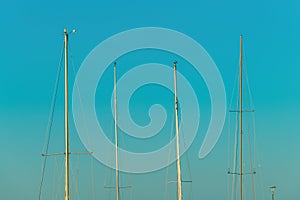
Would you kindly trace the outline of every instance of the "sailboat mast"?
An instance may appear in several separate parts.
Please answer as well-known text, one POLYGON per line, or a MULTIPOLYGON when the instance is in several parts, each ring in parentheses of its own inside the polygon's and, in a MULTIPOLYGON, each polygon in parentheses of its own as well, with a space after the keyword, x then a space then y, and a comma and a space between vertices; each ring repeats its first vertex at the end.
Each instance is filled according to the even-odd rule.
POLYGON ((67 29, 64 29, 64 44, 65 62, 65 109, 64 113, 65 129, 65 170, 65 200, 69 200, 69 135, 68 110, 69 110, 68 105, 68 36, 67 29))
POLYGON ((118 137, 117 120, 117 86, 116 81, 117 83, 116 76, 116 62, 114 62, 114 110, 115 122, 114 126, 115 130, 115 162, 116 164, 115 169, 116 187, 116 200, 119 200, 119 176, 118 153, 118 137))
POLYGON ((242 35, 240 35, 240 70, 239 68, 240 72, 239 88, 239 98, 240 102, 239 106, 240 106, 239 110, 240 118, 240 200, 242 200, 243 190, 243 169, 242 162, 243 156, 242 152, 243 148, 242 138, 243 130, 242 132, 243 124, 243 109, 242 105, 243 101, 242 96, 242 86, 243 88, 242 75, 243 75, 242 72, 243 67, 242 64, 242 35))
POLYGON ((177 63, 175 60, 174 65, 174 97, 175 105, 174 103, 175 109, 175 121, 176 139, 176 152, 177 160, 176 158, 177 172, 177 200, 182 200, 182 190, 181 175, 180 158, 179 138, 178 118, 178 106, 177 89, 177 80, 176 67, 177 63))

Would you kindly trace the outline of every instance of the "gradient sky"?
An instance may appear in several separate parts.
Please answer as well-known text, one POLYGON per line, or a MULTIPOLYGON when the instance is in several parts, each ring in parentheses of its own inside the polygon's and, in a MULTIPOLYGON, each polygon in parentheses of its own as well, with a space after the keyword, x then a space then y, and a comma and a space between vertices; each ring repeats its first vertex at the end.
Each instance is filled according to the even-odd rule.
MULTIPOLYGON (((299 199, 300 159, 299 155, 300 129, 300 93, 299 87, 300 63, 299 59, 300 47, 300 23, 299 2, 295 0, 281 1, 176 1, 74 1, 12 1, 2 2, 0 10, 1 27, 0 48, 1 67, 0 80, 0 146, 1 150, 0 177, 0 198, 26 200, 37 199, 42 164, 41 157, 56 73, 63 42, 62 28, 75 29, 79 32, 70 39, 75 68, 79 68, 81 63, 90 51, 99 43, 112 35, 132 28, 152 26, 168 28, 179 31, 193 38, 205 48, 217 65, 223 78, 228 98, 230 97, 238 65, 239 35, 243 33, 245 62, 256 112, 256 122, 258 154, 257 181, 258 199, 269 198, 270 192, 267 187, 273 184, 277 186, 276 195, 277 199, 299 199)), ((198 151, 204 135, 200 133, 188 152, 193 182, 193 191, 195 199, 227 199, 228 176, 227 171, 227 130, 226 125, 219 141, 213 151, 203 160, 198 160, 198 151)), ((133 199, 163 199, 165 187, 165 170, 151 173, 131 176, 131 183, 134 187, 133 199)), ((63 106, 58 102, 54 132, 57 137, 51 142, 51 151, 62 149, 63 141, 61 137, 63 106)), ((95 174, 96 197, 103 199, 104 195, 103 184, 106 167, 94 160, 95 174)), ((145 93, 138 94, 133 114, 141 125, 148 122, 139 119, 144 116, 148 105, 154 102, 146 101, 146 108, 140 101, 145 93)), ((80 151, 84 149, 75 132, 73 123, 71 127, 73 140, 72 149, 80 151)), ((80 195, 83 199, 89 197, 90 185, 82 184, 80 195)), ((169 54, 156 59, 168 65, 169 54)), ((209 111, 203 107, 203 121, 207 123, 209 111)), ((88 171, 89 158, 83 158, 83 167, 88 171)), ((202 80, 198 89, 205 93, 205 87, 202 80)), ((166 93, 162 104, 166 103, 171 94, 166 93)), ((58 100, 62 100, 62 87, 60 87, 58 100)), ((155 103, 159 100, 159 95, 153 97, 155 103)), ((81 180, 88 181, 89 176, 83 176, 81 180)), ((135 62, 141 64, 143 55, 135 62)), ((47 184, 51 186, 52 182, 50 177, 47 184)), ((127 62, 134 58, 129 55, 127 62)), ((209 104, 204 99, 203 106, 209 104)), ((49 162, 51 166, 47 170, 51 169, 53 163, 49 162)), ((103 104, 99 104, 100 111, 103 104)), ((112 123, 109 118, 108 123, 112 123)))

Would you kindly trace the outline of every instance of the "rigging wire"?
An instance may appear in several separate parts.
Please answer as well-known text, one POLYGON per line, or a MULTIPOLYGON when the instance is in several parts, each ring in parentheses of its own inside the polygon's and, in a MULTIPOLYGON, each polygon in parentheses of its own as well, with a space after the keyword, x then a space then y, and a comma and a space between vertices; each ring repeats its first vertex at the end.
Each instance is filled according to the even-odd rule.
MULTIPOLYGON (((124 189, 128 189, 130 190, 129 195, 131 200, 132 200, 133 196, 133 188, 131 184, 131 180, 129 175, 121 173, 121 171, 119 171, 119 183, 120 181, 119 187, 120 199, 127 199, 126 196, 127 193, 125 193, 124 189), (124 179, 121 179, 126 175, 127 181, 127 185, 125 185, 125 183, 124 179), (122 189, 123 187, 123 191, 122 189)), ((120 145, 125 146, 127 145, 125 143, 123 137, 119 137, 122 135, 118 135, 119 144, 118 149, 120 145)), ((119 164, 121 163, 125 163, 124 164, 125 169, 127 165, 127 162, 122 162, 122 157, 119 157, 119 164)), ((118 113, 117 114, 118 116, 118 113)))
MULTIPOLYGON (((188 153, 187 151, 185 156, 186 156, 187 167, 188 169, 188 175, 191 182, 192 180, 191 170, 188 154, 188 153)), ((184 148, 185 150, 186 146, 184 135, 184 131, 182 127, 182 134, 183 140, 184 148)), ((193 195, 192 184, 190 184, 190 195, 191 193, 190 199, 193 199, 193 195)))
MULTIPOLYGON (((88 146, 92 146, 90 145, 89 130, 87 126, 87 120, 86 113, 84 112, 82 100, 82 96, 80 92, 79 86, 78 85, 76 77, 74 82, 75 86, 75 87, 77 91, 79 97, 79 101, 81 112, 83 116, 83 121, 84 119, 83 123, 85 128, 88 146)), ((75 65, 73 57, 71 45, 69 43, 69 52, 71 64, 73 70, 73 74, 75 78, 76 76, 76 72, 75 65)))
MULTIPOLYGON (((237 169, 238 155, 238 139, 239 135, 238 132, 239 127, 239 123, 235 123, 234 140, 234 153, 233 168, 233 172, 236 173, 237 169)), ((233 174, 232 179, 232 198, 234 198, 234 190, 236 186, 237 188, 237 182, 235 181, 236 179, 236 175, 237 174, 233 174)), ((238 95, 236 95, 236 111, 240 110, 239 109, 239 104, 240 104, 238 95)), ((235 121, 237 122, 239 121, 239 117, 238 112, 235 112, 235 121)), ((239 83, 239 80, 241 77, 240 78, 238 74, 237 76, 237 80, 239 83)), ((238 191, 236 188, 236 196, 238 195, 238 191)), ((237 83, 236 85, 238 85, 237 83)))
MULTIPOLYGON (((127 186, 125 185, 120 187, 127 188, 128 186, 129 191, 130 189, 129 195, 130 193, 130 199, 132 200, 133 198, 133 188, 131 182, 130 176, 127 174, 124 174, 122 173, 124 178, 125 175, 126 175, 127 179, 127 184, 128 184, 127 186)), ((126 141, 121 137, 119 135, 119 145, 123 144, 123 146, 127 146, 126 145, 124 141, 126 141)), ((123 198, 126 199, 125 197, 125 193, 126 194, 124 190, 122 191, 121 189, 120 194, 124 193, 123 194, 123 198)), ((122 180, 121 178, 122 176, 118 176, 120 177, 120 182, 122 186, 122 180)), ((121 161, 123 160, 119 160, 119 163, 123 162, 121 161)), ((125 162, 124 166, 126 167, 126 163, 128 162, 125 162)), ((121 175, 121 171, 120 174, 121 175)), ((123 183, 124 185, 124 182, 123 183)), ((121 196, 122 198, 122 195, 121 196)))
POLYGON ((93 158, 94 157, 90 156, 91 164, 90 163, 91 169, 91 173, 92 185, 91 190, 92 188, 92 200, 96 199, 95 198, 95 194, 94 189, 95 191, 94 183, 95 179, 94 181, 94 165, 93 158))
MULTIPOLYGON (((90 144, 89 130, 87 126, 87 118, 83 108, 82 98, 78 84, 77 79, 75 78, 74 84, 78 94, 79 98, 80 109, 83 116, 83 123, 85 128, 88 146, 92 146, 90 144)), ((91 171, 92 187, 91 185, 92 193, 92 199, 94 200, 95 198, 95 187, 94 172, 93 159, 91 155, 91 171)), ((75 66, 74 59, 73 57, 71 45, 69 43, 69 52, 71 64, 73 72, 73 76, 76 77, 76 71, 75 66)))
MULTIPOLYGON (((187 153, 186 151, 185 156, 187 164, 188 173, 190 184, 191 182, 190 187, 190 195, 191 193, 190 199, 195 199, 193 198, 192 181, 191 168, 188 155, 188 151, 187 153)), ((181 127, 182 133, 182 137, 183 141, 184 149, 186 149, 186 141, 184 137, 185 133, 184 135, 185 132, 183 128, 183 126, 181 127)))
MULTIPOLYGON (((236 173, 237 168, 238 148, 238 134, 239 136, 238 131, 239 127, 238 123, 235 124, 234 141, 234 151, 233 168, 233 172, 236 173)), ((236 174, 232 174, 232 198, 234 198, 234 189, 236 185, 235 181, 236 175, 236 174)), ((238 116, 238 112, 235 113, 236 122, 238 122, 239 118, 238 116)), ((236 109, 238 110, 239 105, 237 100, 236 109)), ((235 191, 237 192, 237 190, 235 191)), ((236 194, 237 197, 237 193, 236 194)))
MULTIPOLYGON (((109 197, 113 197, 111 198, 114 199, 113 196, 113 192, 111 191, 111 187, 113 186, 110 186, 114 184, 112 183, 113 177, 113 170, 111 168, 105 167, 104 176, 104 189, 108 189, 103 191, 108 191, 103 193, 107 194, 105 196, 105 198, 110 199, 112 199, 109 197)), ((114 131, 114 123, 111 123, 110 128, 109 134, 109 138, 113 138, 114 134, 113 135, 114 131)), ((111 151, 107 153, 111 153, 113 154, 109 157, 114 157, 115 155, 111 151)))
MULTIPOLYGON (((164 198, 166 200, 168 196, 169 198, 170 196, 168 194, 168 181, 169 167, 168 167, 167 166, 166 173, 166 188, 164 198)), ((170 134, 170 142, 172 138, 172 134, 174 130, 174 122, 175 114, 173 110, 172 115, 171 129, 170 134)), ((187 153, 186 155, 186 159, 188 171, 188 175, 190 179, 192 178, 191 173, 191 169, 189 160, 188 155, 187 153)), ((186 145, 184 135, 184 130, 182 130, 182 136, 184 147, 185 149, 186 145)), ((168 166, 169 166, 170 162, 171 152, 171 146, 169 149, 168 164, 168 166)), ((190 189, 190 195, 191 193, 190 199, 193 199, 193 196, 192 183, 190 189)))
MULTIPOLYGON (((45 152, 46 155, 48 152, 50 141, 50 139, 53 121, 54 112, 56 104, 56 100, 58 88, 60 77, 62 65, 63 56, 64 48, 64 44, 61 53, 61 57, 59 63, 58 69, 57 71, 57 75, 55 83, 54 92, 52 98, 52 99, 48 121, 46 132, 46 136, 45 138, 43 152, 45 152)), ((38 199, 41 200, 42 196, 42 188, 44 181, 45 175, 45 171, 47 159, 47 156, 42 157, 44 158, 42 162, 42 168, 40 184, 39 191, 39 195, 38 199)))
MULTIPOLYGON (((253 166, 256 166, 256 156, 257 152, 256 141, 256 131, 255 116, 255 112, 253 112, 252 117, 253 136, 253 150, 254 148, 253 157, 253 166)), ((255 108, 253 101, 252 93, 250 89, 248 75, 246 76, 246 80, 248 88, 247 87, 250 101, 250 104, 251 108, 255 108)), ((252 178, 253 176, 253 183, 255 183, 255 177, 253 174, 252 178)), ((256 198, 256 193, 255 195, 255 200, 256 198)), ((245 72, 248 73, 247 71, 245 72)), ((247 70, 247 68, 245 69, 247 70)))
MULTIPOLYGON (((234 151, 233 168, 233 172, 236 173, 237 165, 237 154, 238 156, 237 147, 238 146, 237 139, 238 135, 237 134, 239 127, 237 123, 235 128, 234 145, 234 151)), ((253 103, 250 89, 249 84, 248 76, 246 67, 243 67, 246 73, 243 77, 239 77, 239 79, 244 78, 246 79, 246 84, 242 85, 245 87, 247 86, 248 92, 250 99, 250 103, 247 103, 249 104, 243 107, 246 107, 250 111, 253 106, 253 103)), ((252 131, 249 123, 248 123, 248 145, 250 156, 250 165, 251 173, 253 170, 253 159, 254 159, 252 151, 251 138, 251 133, 252 131)), ((230 146, 231 121, 231 117, 229 116, 228 136, 228 155, 229 153, 228 158, 230 158, 230 146)), ((234 199, 235 181, 235 174, 232 174, 232 199, 234 199)), ((236 106, 236 121, 240 120, 239 119, 237 113, 242 111, 238 111, 239 103, 240 103, 238 97, 237 95, 236 106)), ((254 173, 252 176, 252 191, 254 195, 254 200, 255 198, 255 192, 254 177, 254 173)), ((230 106, 231 108, 233 96, 231 96, 230 102, 230 106)), ((246 121, 250 122, 249 118, 249 114, 247 114, 247 118, 246 121)), ((233 95, 234 95, 236 86, 234 88, 232 94, 233 95)), ((244 91, 247 88, 243 88, 244 91)), ((247 131, 244 131, 245 134, 247 131)))
MULTIPOLYGON (((113 194, 110 189, 109 189, 105 187, 110 187, 110 185, 112 181, 113 177, 112 176, 112 170, 110 168, 106 167, 105 166, 104 175, 104 189, 108 189, 106 190, 104 190, 104 198, 107 199, 111 199, 110 196, 113 197, 112 194, 113 196, 113 194)), ((111 123, 110 128, 109 134, 109 138, 112 138, 113 137, 113 133, 114 125, 115 124, 111 123)), ((113 152, 110 151, 106 153, 108 153, 109 154, 113 152)), ((111 157, 115 156, 113 155, 109 156, 111 157)))
MULTIPOLYGON (((109 168, 105 167, 104 174, 104 188, 109 187, 110 187, 111 182, 112 178, 112 170, 109 168)), ((104 192, 105 196, 105 198, 107 198, 108 199, 112 194, 110 190, 104 190, 108 192, 104 192)), ((110 125, 110 129, 109 133, 110 133, 109 137, 112 137, 113 135, 113 129, 114 125, 112 124, 110 125)), ((111 150, 110 152, 106 152, 110 154, 111 153, 112 153, 111 150)), ((110 155, 112 156, 114 155, 110 155)))
MULTIPOLYGON (((256 199, 255 176, 255 170, 253 166, 256 166, 255 153, 256 155, 256 138, 255 121, 255 117, 253 111, 254 106, 248 78, 247 68, 245 65, 243 68, 245 73, 243 77, 239 77, 239 79, 245 79, 245 84, 243 84, 242 90, 248 92, 244 93, 246 100, 247 100, 242 109, 246 111, 245 121, 249 122, 246 124, 247 130, 243 130, 243 134, 247 134, 247 142, 249 154, 250 163, 249 163, 251 178, 252 179, 251 184, 252 189, 253 199, 254 200, 256 199), (252 117, 250 120, 250 115, 252 117), (253 127, 252 129, 251 124, 253 127)), ((237 183, 235 183, 237 166, 237 155, 239 154, 237 150, 239 145, 237 142, 239 125, 236 123, 235 129, 234 144, 233 174, 232 175, 232 199, 236 199, 234 195, 238 195, 237 183)), ((237 94, 236 106, 236 110, 235 114, 237 123, 240 120, 237 113, 242 112, 238 108, 241 102, 240 103, 237 94)), ((231 127, 231 119, 229 115, 228 139, 230 140, 231 127)), ((244 181, 243 186, 245 189, 243 194, 243 198, 247 198, 246 191, 246 184, 244 181)), ((230 153, 230 141, 228 140, 229 148, 228 152, 230 153)), ((231 106, 233 97, 231 97, 230 102, 230 108, 231 106)), ((233 93, 234 95, 235 88, 234 86, 233 93)), ((229 154, 228 157, 230 158, 229 154)))
MULTIPOLYGON (((80 156, 78 153, 77 158, 77 160, 75 165, 75 169, 74 169, 71 167, 71 171, 73 182, 73 184, 74 190, 72 190, 73 192, 74 200, 78 195, 78 199, 80 199, 80 196, 78 188, 78 180, 79 172, 78 174, 79 164, 80 156)), ((72 161, 70 161, 70 166, 73 166, 71 164, 72 161)))
MULTIPOLYGON (((237 134, 238 128, 237 124, 235 124, 234 139, 234 149, 233 168, 233 172, 237 171, 236 170, 237 154, 237 134)), ((228 130, 228 168, 230 171, 230 165, 231 155, 230 157, 231 151, 230 147, 231 135, 231 116, 229 113, 228 130)), ((230 100, 229 108, 231 108, 233 104, 233 100, 237 89, 239 74, 237 69, 234 82, 234 86, 232 92, 230 100)), ((232 186, 232 190, 231 194, 233 200, 234 199, 235 175, 236 174, 232 174, 231 180, 232 186)), ((229 190, 230 190, 229 184, 228 185, 228 199, 230 199, 230 194, 229 190)), ((236 107, 235 109, 238 110, 238 97, 236 101, 237 102, 236 107)), ((238 116, 235 112, 236 117, 236 121, 238 120, 238 116)), ((230 183, 230 178, 229 176, 228 180, 230 183)))
MULTIPOLYGON (((166 173, 166 188, 164 198, 165 200, 169 199, 170 195, 169 197, 168 190, 168 178, 170 161, 171 153, 171 147, 169 147, 168 166, 167 164, 166 173)), ((170 137, 169 141, 171 141, 172 137, 172 134, 174 130, 174 122, 175 114, 173 109, 172 116, 172 120, 171 124, 170 137)))
MULTIPOLYGON (((62 68, 62 64, 64 52, 64 44, 63 42, 62 52, 61 50, 61 55, 58 67, 56 80, 50 108, 50 113, 48 119, 47 127, 46 131, 43 150, 43 154, 41 178, 39 190, 39 198, 37 199, 41 200, 42 198, 42 194, 43 186, 45 178, 45 173, 47 160, 47 156, 44 155, 48 153, 50 142, 53 123, 53 119, 56 105, 58 89, 59 85, 62 68)), ((90 143, 88 131, 88 129, 86 125, 86 117, 84 112, 83 111, 82 100, 77 82, 78 81, 75 81, 75 85, 78 92, 80 102, 80 106, 82 113, 84 117, 84 123, 88 140, 88 143, 90 143)), ((61 178, 63 173, 61 171, 61 175, 59 175, 57 187, 56 192, 55 199, 57 199, 60 192, 60 184, 61 178)), ((69 49, 71 61, 73 72, 75 78, 75 67, 71 49, 69 44, 69 49)), ((93 171, 92 174, 92 188, 93 200, 94 198, 94 180, 93 171)), ((58 167, 57 160, 55 157, 55 166, 58 172, 58 167)), ((75 186, 76 191, 74 192, 78 193, 78 197, 79 195, 78 188, 75 186)), ((54 184, 55 184, 53 179, 53 190, 55 189, 54 184)), ((52 194, 52 199, 54 199, 54 197, 52 194)), ((75 179, 75 176, 72 178, 75 179)), ((93 169, 93 167, 90 168, 93 169)), ((78 163, 77 166, 79 165, 78 163)))
MULTIPOLYGON (((111 189, 116 187, 111 186, 113 181, 112 181, 114 177, 113 176, 113 170, 112 170, 109 168, 105 168, 104 177, 104 188, 109 192, 105 192, 105 195, 107 195, 107 198, 113 197, 115 193, 111 189)), ((128 189, 126 188, 130 189, 129 195, 131 200, 133 197, 133 188, 131 184, 131 180, 129 175, 126 175, 128 185, 126 186, 123 185, 125 181, 121 178, 123 177, 123 179, 125 175, 124 173, 121 177, 121 171, 119 171, 120 177, 119 175, 119 180, 120 186, 119 184, 119 189, 128 189)), ((109 138, 113 138, 116 139, 114 134, 114 123, 113 123, 110 125, 109 138)), ((123 138, 118 135, 119 140, 119 144, 118 149, 123 143, 125 147, 126 146, 123 138)), ((119 191, 120 199, 124 198, 127 193, 126 193, 122 190, 119 191)), ((119 162, 120 164, 122 160, 120 159, 121 157, 119 158, 119 162)), ((126 168, 126 163, 128 162, 125 162, 124 165, 126 168)), ((112 155, 113 158, 116 155, 112 155)), ((117 115, 116 118, 118 117, 117 115)))
MULTIPOLYGON (((55 189, 55 183, 58 182, 55 178, 57 176, 53 176, 53 178, 52 182, 53 180, 52 185, 52 200, 56 199, 54 197, 54 193, 56 197, 57 194, 57 191, 55 189)), ((55 156, 54 161, 54 174, 59 174, 58 166, 57 162, 57 158, 55 156)))
MULTIPOLYGON (((64 168, 62 164, 61 166, 60 173, 58 167, 59 167, 58 164, 57 157, 54 157, 55 162, 56 172, 58 175, 57 179, 58 180, 54 181, 56 176, 53 176, 53 192, 55 189, 54 183, 55 184, 57 181, 57 186, 55 194, 55 199, 53 195, 52 198, 53 200, 58 199, 63 199, 61 188, 61 182, 64 170, 64 168), (59 196, 60 194, 60 198, 59 196)), ((52 193, 54 194, 54 192, 52 193)))
POLYGON ((254 167, 252 166, 256 166, 255 157, 255 143, 256 137, 255 126, 254 116, 254 105, 251 91, 249 81, 247 67, 245 67, 245 74, 246 84, 247 88, 245 89, 249 92, 246 94, 250 95, 248 97, 249 101, 248 104, 248 109, 249 111, 253 110, 253 113, 251 112, 248 113, 248 143, 250 155, 250 169, 252 180, 252 186, 253 200, 256 200, 256 195, 255 180, 254 167), (253 133, 253 144, 251 144, 251 136, 250 138, 252 131, 253 133), (251 121, 249 115, 252 115, 252 123, 253 131, 251 128, 251 121), (254 151, 254 156, 252 150, 252 148, 254 151))

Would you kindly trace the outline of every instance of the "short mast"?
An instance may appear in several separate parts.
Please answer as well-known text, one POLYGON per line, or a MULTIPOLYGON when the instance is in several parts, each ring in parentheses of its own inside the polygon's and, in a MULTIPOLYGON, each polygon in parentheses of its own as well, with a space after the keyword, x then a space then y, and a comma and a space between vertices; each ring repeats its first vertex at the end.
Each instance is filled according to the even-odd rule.
POLYGON ((116 62, 114 62, 114 110, 115 122, 114 126, 115 130, 115 165, 116 163, 115 168, 117 169, 115 169, 116 187, 116 195, 115 199, 118 200, 119 200, 119 177, 118 154, 118 137, 117 120, 117 86, 116 69, 116 62))
POLYGON ((177 63, 175 60, 174 65, 174 98, 175 104, 174 102, 175 112, 175 121, 176 139, 176 155, 177 175, 177 200, 182 200, 182 190, 181 175, 180 158, 180 151, 179 142, 179 138, 178 115, 178 106, 177 89, 177 80, 176 67, 177 63))
POLYGON ((240 35, 240 64, 239 62, 240 67, 240 71, 239 87, 239 96, 240 102, 239 106, 240 106, 239 110, 240 118, 240 200, 242 200, 243 196, 243 176, 243 169, 242 162, 243 157, 242 153, 243 147, 242 139, 243 129, 242 131, 243 125, 243 116, 242 97, 242 89, 243 85, 242 78, 243 80, 242 75, 243 66, 242 59, 242 35, 240 35))
POLYGON ((275 198, 275 190, 276 186, 273 185, 268 187, 271 189, 272 195, 272 200, 276 199, 275 198))
POLYGON ((65 123, 65 153, 64 151, 65 157, 65 200, 69 200, 69 133, 68 112, 69 108, 68 107, 68 36, 67 29, 64 29, 64 45, 65 63, 65 109, 64 113, 65 115, 64 119, 65 123))

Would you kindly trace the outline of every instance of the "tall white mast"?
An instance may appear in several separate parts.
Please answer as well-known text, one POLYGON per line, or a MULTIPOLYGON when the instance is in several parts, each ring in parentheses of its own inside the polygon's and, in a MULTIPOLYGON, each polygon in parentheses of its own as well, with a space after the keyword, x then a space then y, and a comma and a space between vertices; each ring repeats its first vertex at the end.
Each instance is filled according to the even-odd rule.
POLYGON ((182 190, 181 175, 180 158, 180 151, 179 142, 179 138, 178 115, 178 106, 177 89, 177 80, 176 67, 177 63, 175 60, 174 65, 174 98, 175 104, 174 102, 175 112, 175 121, 176 139, 176 152, 177 160, 176 158, 177 174, 177 200, 182 200, 182 190))
POLYGON ((118 167, 119 169, 118 162, 118 137, 117 120, 117 89, 116 68, 116 62, 114 62, 114 108, 115 124, 114 128, 115 128, 115 159, 116 167, 115 165, 116 171, 115 169, 116 186, 116 197, 115 195, 116 200, 119 200, 119 172, 118 167))
POLYGON ((69 200, 69 132, 68 113, 68 36, 67 29, 64 29, 64 43, 65 61, 65 112, 64 110, 65 118, 65 153, 64 151, 65 155, 65 200, 69 200))
POLYGON ((240 73, 239 88, 240 108, 239 107, 240 121, 240 175, 240 200, 242 200, 243 196, 243 181, 242 183, 243 177, 243 170, 242 161, 243 157, 242 152, 243 148, 242 144, 242 139, 243 129, 242 131, 243 125, 243 116, 242 97, 242 89, 243 85, 242 78, 242 68, 243 70, 242 61, 242 35, 240 35, 240 73))

